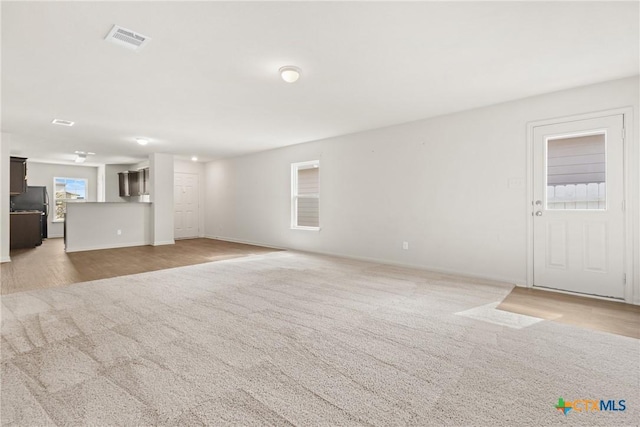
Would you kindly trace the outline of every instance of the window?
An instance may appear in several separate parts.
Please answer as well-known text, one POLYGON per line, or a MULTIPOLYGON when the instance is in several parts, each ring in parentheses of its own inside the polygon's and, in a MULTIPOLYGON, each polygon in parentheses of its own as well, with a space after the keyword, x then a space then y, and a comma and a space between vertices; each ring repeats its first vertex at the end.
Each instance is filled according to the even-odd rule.
POLYGON ((78 178, 68 178, 54 177, 54 200, 55 206, 54 211, 53 222, 64 222, 66 211, 66 204, 70 202, 82 202, 86 201, 87 193, 87 180, 78 178))
POLYGON ((295 229, 319 230, 319 160, 297 163, 292 164, 292 204, 291 227, 295 229))
POLYGON ((606 210, 606 135, 602 133, 588 135, 565 137, 547 140, 547 209, 564 210, 606 210))

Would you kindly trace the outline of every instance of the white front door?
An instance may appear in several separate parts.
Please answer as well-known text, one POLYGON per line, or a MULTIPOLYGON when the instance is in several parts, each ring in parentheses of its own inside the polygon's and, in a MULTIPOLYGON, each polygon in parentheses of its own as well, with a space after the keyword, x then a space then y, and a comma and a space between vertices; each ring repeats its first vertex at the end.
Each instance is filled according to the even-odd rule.
POLYGON ((616 115, 599 118, 534 127, 533 142, 534 199, 533 204, 534 277, 533 285, 581 293, 624 299, 624 224, 623 115, 616 115))
POLYGON ((174 235, 176 239, 193 238, 198 236, 198 178, 197 174, 181 173, 175 173, 174 178, 174 235))

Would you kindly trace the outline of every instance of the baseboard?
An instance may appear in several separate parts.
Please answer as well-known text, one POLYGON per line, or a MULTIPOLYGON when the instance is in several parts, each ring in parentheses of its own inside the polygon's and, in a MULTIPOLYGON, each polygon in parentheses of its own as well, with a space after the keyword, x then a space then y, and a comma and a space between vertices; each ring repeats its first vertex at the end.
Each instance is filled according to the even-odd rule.
POLYGON ((470 272, 465 272, 458 270, 445 269, 437 267, 419 264, 404 263, 391 260, 368 257, 357 256, 339 253, 319 251, 312 251, 292 249, 301 252, 305 252, 323 255, 340 257, 350 259, 388 265, 427 271, 437 273, 446 274, 464 277, 472 279, 479 279, 519 286, 518 282, 522 283, 521 280, 499 276, 492 276, 470 272))
POLYGON ((511 284, 517 286, 525 286, 523 279, 516 279, 499 276, 491 276, 466 272, 462 272, 458 270, 443 269, 437 267, 405 263, 384 259, 351 255, 341 253, 324 251, 303 250, 289 247, 280 247, 267 244, 260 242, 250 241, 225 237, 206 235, 206 238, 238 243, 260 246, 276 249, 303 252, 322 255, 339 257, 356 260, 415 269, 429 271, 437 273, 455 275, 465 277, 472 279, 479 279, 511 284))
POLYGON ((208 239, 220 240, 228 242, 244 244, 256 246, 260 246, 273 249, 284 250, 294 250, 294 249, 283 247, 276 246, 259 242, 244 240, 225 237, 216 236, 210 235, 203 236, 208 239))
POLYGON ((9 256, 5 256, 0 258, 0 263, 6 263, 11 262, 11 258, 9 256))
POLYGON ((63 238, 64 236, 64 234, 53 234, 49 233, 47 237, 48 238, 63 238))
POLYGON ((149 243, 153 246, 170 245, 171 245, 175 244, 175 240, 171 239, 173 240, 160 241, 151 243, 149 243))
POLYGON ((64 251, 68 253, 76 252, 97 250, 106 249, 122 248, 127 247, 142 246, 146 246, 150 245, 150 242, 133 242, 131 243, 121 244, 99 245, 82 247, 70 249, 67 247, 64 251))

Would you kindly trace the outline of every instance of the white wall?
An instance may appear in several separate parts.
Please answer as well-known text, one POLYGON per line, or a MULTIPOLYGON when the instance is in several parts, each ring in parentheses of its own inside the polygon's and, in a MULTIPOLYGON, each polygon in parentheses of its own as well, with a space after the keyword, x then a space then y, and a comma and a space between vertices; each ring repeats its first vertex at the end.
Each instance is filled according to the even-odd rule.
POLYGON ((150 179, 150 199, 152 203, 152 211, 151 215, 152 229, 152 244, 155 246, 175 243, 174 238, 174 184, 174 161, 172 155, 159 153, 154 153, 149 157, 150 179))
MULTIPOLYGON (((509 188, 510 179, 526 180, 527 122, 628 106, 635 108, 635 135, 638 131, 638 79, 634 77, 525 99, 412 123, 313 142, 210 163, 206 166, 206 236, 370 259, 496 279, 522 284, 526 281, 527 200, 525 187, 509 188), (321 232, 290 230, 290 163, 316 159, 321 160, 321 232), (402 250, 402 241, 409 241, 409 251, 402 250)), ((639 202, 635 199, 635 238, 638 245, 639 202)), ((639 195, 637 169, 634 176, 635 196, 639 195)), ((634 157, 638 160, 637 140, 634 136, 634 157)))
POLYGON ((53 181, 55 177, 78 178, 87 179, 87 201, 92 202, 96 202, 97 192, 97 180, 98 168, 93 166, 68 165, 60 164, 51 164, 34 162, 27 160, 27 182, 29 186, 46 186, 50 201, 50 205, 48 221, 48 237, 52 238, 57 237, 63 237, 64 233, 64 223, 60 222, 53 222, 54 196, 53 181))
POLYGON ((151 205, 147 203, 79 203, 69 204, 67 208, 67 225, 65 243, 66 252, 71 252, 131 246, 147 245, 151 243, 151 234, 150 217, 151 205))
POLYGON ((198 179, 198 207, 199 205, 198 214, 198 237, 204 237, 205 233, 205 190, 206 186, 205 177, 205 165, 199 162, 175 160, 174 163, 174 173, 187 173, 197 175, 198 179))
POLYGON ((9 194, 10 190, 9 184, 10 180, 10 136, 3 133, 0 137, 0 262, 10 262, 10 213, 10 196, 9 194))

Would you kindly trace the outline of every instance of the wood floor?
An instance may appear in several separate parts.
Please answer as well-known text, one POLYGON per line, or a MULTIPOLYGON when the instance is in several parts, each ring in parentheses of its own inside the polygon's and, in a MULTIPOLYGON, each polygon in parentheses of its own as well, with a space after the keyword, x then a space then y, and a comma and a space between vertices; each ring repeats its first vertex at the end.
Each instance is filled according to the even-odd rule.
POLYGON ((497 308, 505 311, 532 316, 561 323, 573 325, 589 329, 607 332, 634 338, 640 339, 640 306, 579 296, 528 288, 516 287, 502 302, 497 308))
MULTIPOLYGON (((175 245, 157 246, 145 246, 70 253, 65 253, 63 239, 47 239, 40 248, 16 250, 11 252, 12 263, 0 264, 1 287, 0 293, 4 295, 22 291, 62 286, 74 283, 197 264, 275 251, 275 249, 208 239, 178 240, 175 245)), ((542 318, 548 320, 640 339, 640 307, 618 302, 607 301, 534 289, 516 287, 499 305, 497 309, 542 318)))
POLYGON ((175 245, 153 246, 143 246, 69 253, 65 253, 63 238, 46 239, 41 246, 34 249, 26 249, 12 250, 10 254, 12 262, 0 264, 1 295, 36 289, 62 286, 74 283, 197 264, 255 254, 273 252, 275 249, 209 239, 178 240, 175 245))

